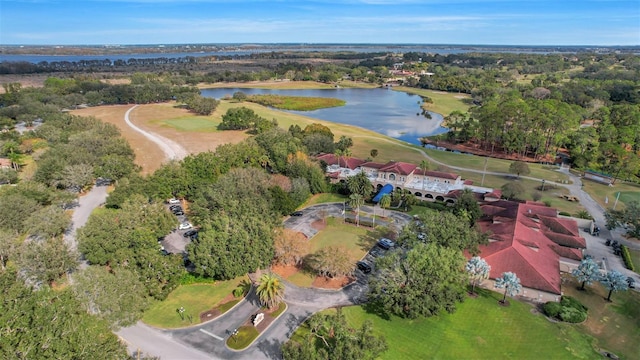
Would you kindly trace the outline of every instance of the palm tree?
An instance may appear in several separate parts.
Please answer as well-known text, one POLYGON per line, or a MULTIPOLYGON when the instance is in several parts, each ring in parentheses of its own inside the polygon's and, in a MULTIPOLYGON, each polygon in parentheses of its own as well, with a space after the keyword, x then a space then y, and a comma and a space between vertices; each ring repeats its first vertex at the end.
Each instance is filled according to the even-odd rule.
POLYGON ((485 260, 477 256, 470 258, 466 265, 465 269, 470 279, 472 285, 471 294, 475 294, 475 287, 483 280, 488 278, 490 273, 491 267, 485 260))
POLYGON ((266 273, 260 277, 258 286, 256 292, 262 304, 268 308, 272 308, 282 301, 284 294, 285 289, 284 285, 278 276, 272 273, 266 273))
POLYGON ((424 173, 429 167, 429 162, 425 159, 420 162, 420 169, 422 170, 423 174, 423 185, 422 190, 424 190, 425 186, 425 179, 426 177, 424 173))
POLYGON ((496 279, 495 286, 497 288, 504 288, 505 290, 503 298, 500 303, 504 304, 506 301, 507 292, 511 296, 513 296, 520 292, 522 288, 520 283, 520 279, 516 275, 515 273, 511 272, 504 272, 501 277, 496 279))
POLYGON ((384 194, 380 199, 379 203, 380 205, 383 209, 383 216, 385 216, 384 211, 384 209, 389 207, 391 203, 391 196, 388 194, 384 194))
POLYGON ((364 197, 360 194, 355 193, 351 195, 350 194, 350 198, 349 205, 356 208, 357 210, 356 221, 356 225, 359 226, 359 213, 360 207, 364 202, 364 197))

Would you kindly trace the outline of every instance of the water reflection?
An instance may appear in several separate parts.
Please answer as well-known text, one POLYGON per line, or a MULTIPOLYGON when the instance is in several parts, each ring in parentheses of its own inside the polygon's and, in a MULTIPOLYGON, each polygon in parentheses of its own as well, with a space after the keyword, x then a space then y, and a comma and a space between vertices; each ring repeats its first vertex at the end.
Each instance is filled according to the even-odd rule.
POLYGON ((421 114, 421 98, 416 95, 381 88, 375 89, 349 89, 339 88, 333 89, 295 90, 219 88, 217 89, 202 89, 202 95, 219 99, 226 96, 230 96, 237 91, 241 91, 249 95, 256 94, 275 94, 291 96, 326 97, 338 98, 346 101, 346 105, 341 107, 322 109, 311 111, 287 111, 293 113, 324 120, 351 125, 367 129, 414 144, 420 144, 419 137, 443 133, 448 130, 440 126, 443 120, 442 115, 430 112, 432 118, 429 119, 421 114))

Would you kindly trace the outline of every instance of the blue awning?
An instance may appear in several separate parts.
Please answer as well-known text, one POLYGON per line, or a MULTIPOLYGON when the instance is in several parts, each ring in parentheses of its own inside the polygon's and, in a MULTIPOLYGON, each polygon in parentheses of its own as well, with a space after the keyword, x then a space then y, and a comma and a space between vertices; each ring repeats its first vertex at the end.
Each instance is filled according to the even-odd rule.
POLYGON ((382 187, 382 188, 378 193, 373 199, 372 201, 375 203, 378 203, 382 197, 383 195, 391 193, 393 191, 393 187, 391 184, 387 184, 382 187))

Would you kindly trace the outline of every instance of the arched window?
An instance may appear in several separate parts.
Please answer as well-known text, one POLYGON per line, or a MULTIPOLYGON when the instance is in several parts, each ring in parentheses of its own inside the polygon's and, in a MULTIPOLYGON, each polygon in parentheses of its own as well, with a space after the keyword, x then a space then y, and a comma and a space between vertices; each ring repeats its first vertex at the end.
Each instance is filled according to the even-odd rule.
POLYGON ((396 178, 395 174, 389 174, 389 180, 395 180, 396 178))

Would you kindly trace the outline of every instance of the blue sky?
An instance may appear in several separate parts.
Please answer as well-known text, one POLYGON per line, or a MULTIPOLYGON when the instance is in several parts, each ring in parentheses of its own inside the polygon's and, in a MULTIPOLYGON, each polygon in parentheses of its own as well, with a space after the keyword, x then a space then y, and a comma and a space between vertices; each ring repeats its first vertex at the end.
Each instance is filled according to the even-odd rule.
POLYGON ((0 44, 34 44, 57 45, 90 44, 256 43, 396 43, 516 45, 640 45, 640 1, 612 0, 360 0, 323 0, 311 1, 273 0, 267 1, 211 0, 0 0, 0 44))

